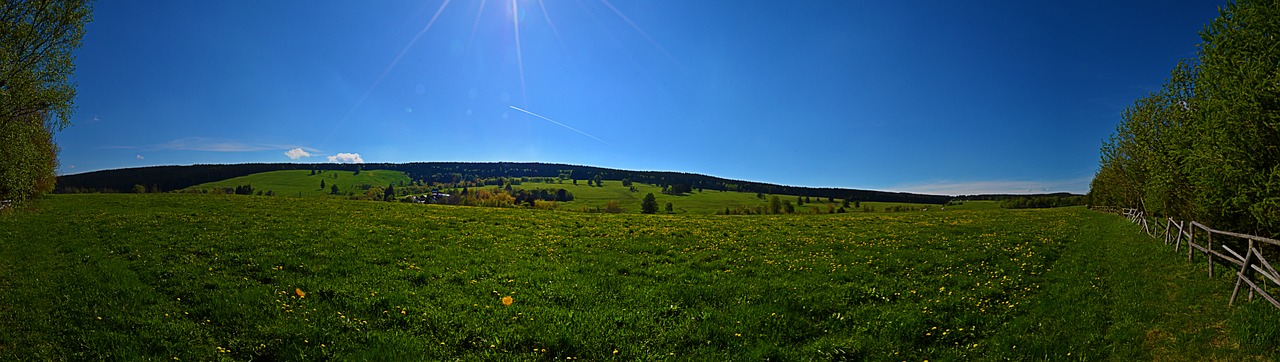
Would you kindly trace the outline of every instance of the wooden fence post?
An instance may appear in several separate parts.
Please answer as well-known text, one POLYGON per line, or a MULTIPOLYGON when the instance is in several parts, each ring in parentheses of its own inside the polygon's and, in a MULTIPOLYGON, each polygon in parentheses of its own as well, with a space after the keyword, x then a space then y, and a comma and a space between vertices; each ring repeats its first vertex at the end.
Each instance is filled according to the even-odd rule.
POLYGON ((1182 237, 1183 230, 1182 223, 1183 222, 1178 222, 1179 235, 1178 235, 1176 240, 1175 243, 1175 252, 1177 252, 1179 248, 1182 237))
POLYGON ((1193 221, 1190 230, 1190 235, 1188 241, 1188 262, 1193 262, 1193 250, 1195 230, 1196 228, 1193 221))
POLYGON ((1233 306, 1234 300, 1238 294, 1238 290, 1241 284, 1247 277, 1247 273, 1251 268, 1253 257, 1253 249, 1252 240, 1249 240, 1248 249, 1245 256, 1243 265, 1238 273, 1236 282, 1229 302, 1229 306, 1233 306))
MULTIPOLYGON (((1213 263, 1211 249, 1212 251, 1212 237, 1213 233, 1211 231, 1208 235, 1208 240, 1205 254, 1207 259, 1209 275, 1211 279, 1213 276, 1213 263)), ((1249 242, 1252 243, 1252 241, 1249 242)))
POLYGON ((1167 245, 1171 242, 1170 238, 1171 238, 1170 232, 1172 225, 1172 218, 1170 217, 1166 219, 1166 226, 1163 233, 1164 244, 1167 245))

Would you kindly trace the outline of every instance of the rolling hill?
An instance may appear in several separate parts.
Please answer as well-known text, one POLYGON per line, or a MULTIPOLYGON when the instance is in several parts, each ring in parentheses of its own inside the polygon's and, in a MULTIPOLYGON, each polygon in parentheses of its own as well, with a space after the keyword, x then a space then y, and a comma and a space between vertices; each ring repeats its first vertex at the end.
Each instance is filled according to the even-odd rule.
POLYGON ((789 186, 730 179, 691 173, 652 171, 633 171, 574 165, 542 163, 507 163, 421 162, 423 163, 333 164, 265 163, 251 164, 168 166, 160 166, 106 170, 59 176, 57 193, 102 192, 124 192, 138 185, 163 191, 177 190, 205 183, 270 171, 289 170, 330 170, 353 171, 360 169, 378 169, 404 172, 410 179, 432 182, 451 182, 456 180, 507 177, 563 177, 567 179, 586 180, 598 177, 607 180, 628 179, 635 182, 657 185, 683 185, 693 189, 788 195, 804 195, 815 197, 884 202, 930 204, 943 204, 951 200, 952 196, 839 188, 821 188, 789 186))

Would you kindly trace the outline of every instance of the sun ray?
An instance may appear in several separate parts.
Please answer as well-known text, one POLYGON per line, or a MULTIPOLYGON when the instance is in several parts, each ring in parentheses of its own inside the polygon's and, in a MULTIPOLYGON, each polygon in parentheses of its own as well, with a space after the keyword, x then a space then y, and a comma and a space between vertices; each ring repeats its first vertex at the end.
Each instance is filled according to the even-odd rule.
POLYGON ((595 24, 599 26, 605 36, 607 36, 612 43, 617 46, 617 49, 623 53, 628 61, 635 66, 638 71, 646 78, 657 85, 663 84, 657 81, 649 71, 647 71, 645 66, 638 61, 633 53, 626 47, 622 45, 622 43, 602 20, 591 11, 585 4, 578 2, 579 5, 595 24))
POLYGON ((344 125, 347 119, 354 113, 385 78, 388 74, 400 61, 403 57, 413 46, 432 26, 450 2, 450 0, 444 0, 440 6, 425 26, 417 33, 411 39, 401 50, 375 80, 366 91, 340 120, 335 128, 325 140, 325 142, 332 138, 333 134, 344 125))
POLYGON ((477 11, 471 30, 470 34, 468 38, 467 46, 464 51, 464 59, 469 53, 469 51, 473 43, 477 29, 484 11, 485 7, 486 0, 479 0, 479 8, 477 11))
POLYGON ((677 60, 663 47, 623 13, 612 5, 608 0, 598 0, 603 4, 610 9, 636 31, 645 39, 678 67, 683 68, 683 65, 677 60))
POLYGON ((511 105, 513 106, 508 106, 515 110, 537 117, 581 134, 596 140, 610 146, 613 145, 599 138, 585 132, 569 126, 533 112, 511 105))
POLYGON ((542 11, 545 20, 549 27, 552 31, 559 46, 562 54, 572 67, 573 60, 564 43, 553 20, 552 20, 548 10, 543 0, 538 0, 538 4, 542 11))
POLYGON ((521 89, 522 102, 527 106, 528 102, 525 81, 519 27, 519 11, 517 3, 517 0, 511 0, 511 5, 514 33, 514 37, 516 50, 518 71, 521 89))
POLYGON ((560 35, 557 28, 551 18, 548 12, 543 0, 536 0, 544 16, 546 22, 559 42, 560 39, 560 35))

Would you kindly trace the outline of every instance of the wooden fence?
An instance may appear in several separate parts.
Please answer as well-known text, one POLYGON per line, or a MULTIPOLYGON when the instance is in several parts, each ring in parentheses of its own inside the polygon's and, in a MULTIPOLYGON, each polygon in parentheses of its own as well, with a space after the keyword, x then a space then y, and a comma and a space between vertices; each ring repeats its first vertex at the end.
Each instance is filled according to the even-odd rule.
MULTIPOLYGON (((1162 235, 1157 235, 1157 231, 1152 228, 1147 216, 1141 211, 1136 209, 1094 208, 1097 210, 1117 213, 1142 227, 1143 232, 1154 238, 1163 238, 1165 245, 1173 245, 1175 253, 1186 244, 1188 262, 1194 262, 1194 257, 1197 253, 1205 256, 1209 275, 1213 277, 1215 257, 1220 260, 1234 264, 1240 268, 1236 275, 1236 282, 1228 305, 1233 305, 1242 285, 1248 287, 1249 298, 1250 302, 1256 293, 1276 307, 1280 309, 1280 302, 1267 291, 1267 285, 1273 283, 1280 287, 1280 274, 1263 255, 1262 247, 1269 245, 1280 247, 1280 241, 1268 238, 1214 229, 1194 221, 1177 221, 1172 218, 1165 218, 1162 235), (1247 244, 1244 256, 1223 243, 1221 237, 1231 237, 1245 240, 1247 244), (1214 250, 1214 235, 1219 236, 1219 246, 1225 253, 1214 250), (1260 278, 1254 277, 1255 272, 1260 278)), ((1155 221, 1157 229, 1160 221, 1155 221)))

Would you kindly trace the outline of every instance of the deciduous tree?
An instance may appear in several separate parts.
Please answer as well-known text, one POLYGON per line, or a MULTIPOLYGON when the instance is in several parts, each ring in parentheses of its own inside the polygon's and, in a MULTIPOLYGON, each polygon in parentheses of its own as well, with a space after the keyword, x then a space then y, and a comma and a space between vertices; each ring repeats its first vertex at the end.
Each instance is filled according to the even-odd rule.
POLYGON ((68 127, 74 111, 75 85, 70 78, 75 69, 74 50, 80 47, 85 25, 92 20, 92 7, 87 1, 65 0, 33 1, 10 0, 0 5, 0 156, 0 195, 0 199, 23 200, 51 191, 55 181, 57 145, 52 142, 52 133, 68 127))

